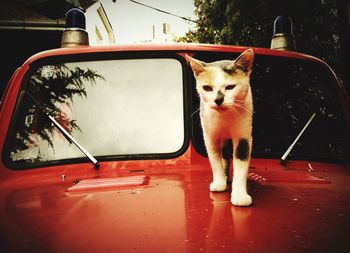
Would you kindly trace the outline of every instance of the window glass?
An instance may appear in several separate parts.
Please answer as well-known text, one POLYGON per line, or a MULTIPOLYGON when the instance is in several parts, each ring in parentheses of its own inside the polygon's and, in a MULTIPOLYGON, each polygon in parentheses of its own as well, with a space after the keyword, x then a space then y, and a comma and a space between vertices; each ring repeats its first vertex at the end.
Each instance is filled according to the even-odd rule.
POLYGON ((156 59, 127 59, 62 63, 42 66, 34 70, 28 80, 26 91, 21 104, 19 114, 16 119, 15 133, 11 141, 10 160, 29 163, 84 157, 83 153, 74 145, 69 143, 48 118, 46 113, 58 121, 73 137, 82 146, 95 156, 141 155, 154 154, 167 154, 179 151, 184 144, 183 72, 181 63, 177 60, 172 58, 156 59), (40 103, 42 108, 34 102, 30 95, 40 103))

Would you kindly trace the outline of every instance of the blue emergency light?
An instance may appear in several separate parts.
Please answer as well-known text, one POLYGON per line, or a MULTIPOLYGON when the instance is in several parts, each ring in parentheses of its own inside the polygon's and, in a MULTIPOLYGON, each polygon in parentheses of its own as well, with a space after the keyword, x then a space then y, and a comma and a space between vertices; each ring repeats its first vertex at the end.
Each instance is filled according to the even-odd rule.
POLYGON ((293 32, 292 21, 290 17, 284 15, 280 15, 282 16, 279 16, 275 19, 273 29, 273 35, 280 34, 293 34, 293 32))
POLYGON ((66 23, 65 27, 68 28, 79 28, 85 30, 86 28, 86 21, 84 12, 81 9, 77 8, 71 8, 66 14, 66 23))
POLYGON ((293 32, 292 20, 289 16, 281 15, 276 18, 274 22, 273 30, 273 34, 271 42, 271 49, 288 50, 295 50, 295 42, 293 32))
POLYGON ((65 30, 63 31, 61 43, 61 47, 71 47, 88 46, 89 44, 88 34, 85 29, 86 29, 86 21, 84 12, 81 9, 77 8, 71 8, 66 14, 66 21, 65 30))

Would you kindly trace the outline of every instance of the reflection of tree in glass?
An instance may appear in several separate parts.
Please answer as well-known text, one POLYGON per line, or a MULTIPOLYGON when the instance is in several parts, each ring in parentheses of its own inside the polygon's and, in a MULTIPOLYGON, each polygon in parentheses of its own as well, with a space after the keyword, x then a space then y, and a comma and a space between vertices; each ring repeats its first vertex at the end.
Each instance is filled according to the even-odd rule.
MULTIPOLYGON (((85 89, 86 83, 96 84, 96 79, 100 79, 104 80, 103 76, 99 75, 94 70, 88 69, 85 70, 78 67, 72 69, 62 64, 51 66, 44 66, 34 71, 28 82, 27 88, 36 99, 40 101, 41 105, 45 108, 47 113, 53 117, 69 132, 80 129, 75 120, 72 119, 66 114, 65 109, 69 108, 73 102, 73 97, 78 96, 82 98, 87 96, 85 89)), ((12 146, 12 151, 16 152, 27 149, 36 143, 34 135, 40 136, 44 140, 48 142, 51 147, 53 147, 53 134, 58 131, 44 113, 27 97, 25 97, 19 117, 18 121, 20 125, 17 130, 14 142, 12 146)))

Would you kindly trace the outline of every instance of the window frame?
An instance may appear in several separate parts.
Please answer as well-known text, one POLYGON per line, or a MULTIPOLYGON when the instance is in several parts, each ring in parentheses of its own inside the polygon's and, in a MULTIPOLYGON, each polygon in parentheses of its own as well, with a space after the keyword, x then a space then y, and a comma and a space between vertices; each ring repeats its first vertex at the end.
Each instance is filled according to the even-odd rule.
POLYGON ((33 72, 38 68, 45 65, 50 65, 62 63, 68 63, 89 61, 116 60, 149 59, 172 59, 176 60, 180 63, 182 68, 183 116, 183 141, 182 145, 177 151, 169 153, 130 154, 124 155, 116 155, 94 156, 99 162, 129 160, 159 160, 176 158, 185 153, 188 148, 190 141, 190 135, 188 118, 189 110, 189 88, 187 75, 187 64, 184 58, 177 52, 149 51, 134 51, 126 52, 98 52, 78 54, 72 54, 52 56, 41 58, 31 63, 22 80, 15 107, 11 119, 8 131, 6 137, 2 156, 5 164, 8 168, 15 170, 31 169, 36 168, 83 163, 88 163, 91 161, 86 157, 81 157, 47 161, 36 163, 24 163, 12 161, 10 157, 12 140, 16 132, 15 130, 20 111, 21 105, 23 101, 24 93, 28 85, 28 82, 33 72))

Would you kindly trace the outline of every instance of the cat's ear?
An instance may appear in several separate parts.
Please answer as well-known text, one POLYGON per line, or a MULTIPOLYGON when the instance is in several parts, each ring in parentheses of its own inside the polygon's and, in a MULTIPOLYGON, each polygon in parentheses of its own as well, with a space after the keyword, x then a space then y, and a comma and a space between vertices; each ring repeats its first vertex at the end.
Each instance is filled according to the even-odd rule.
POLYGON ((234 63, 234 67, 241 70, 248 75, 250 75, 252 68, 254 57, 254 53, 252 49, 246 49, 242 54, 237 57, 234 63))
POLYGON ((186 54, 186 58, 190 63, 190 65, 195 75, 196 76, 197 76, 201 73, 205 71, 205 63, 196 59, 193 58, 187 55, 186 54))

